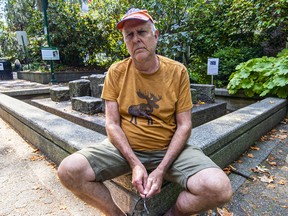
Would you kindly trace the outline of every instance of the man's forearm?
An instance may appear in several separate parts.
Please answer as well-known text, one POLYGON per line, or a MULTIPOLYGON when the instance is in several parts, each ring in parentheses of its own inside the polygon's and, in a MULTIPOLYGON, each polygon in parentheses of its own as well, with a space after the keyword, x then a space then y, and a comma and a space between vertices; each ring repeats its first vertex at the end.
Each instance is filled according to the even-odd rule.
POLYGON ((144 193, 147 197, 150 197, 161 191, 161 187, 163 180, 164 175, 183 149, 184 148, 188 138, 191 133, 191 129, 189 126, 189 121, 187 125, 178 127, 171 141, 167 151, 163 159, 156 169, 151 172, 147 180, 147 184, 145 188, 144 193))
POLYGON ((157 168, 161 170, 165 173, 167 170, 178 156, 181 152, 185 146, 189 137, 190 137, 192 130, 191 114, 191 110, 190 110, 178 115, 176 118, 177 124, 177 128, 172 138, 166 153, 163 159, 157 168))
POLYGON ((191 133, 191 129, 190 132, 182 135, 175 133, 173 137, 165 155, 163 159, 159 165, 158 168, 166 172, 167 170, 178 156, 182 151, 185 146, 188 139, 191 133))
POLYGON ((121 119, 120 117, 118 103, 114 101, 112 101, 106 100, 106 108, 105 106, 106 114, 106 131, 111 143, 120 151, 123 156, 127 161, 132 169, 137 165, 141 164, 141 163, 134 153, 131 147, 125 134, 120 125, 121 123, 121 119))
POLYGON ((131 168, 132 174, 132 180, 131 182, 138 192, 144 196, 144 191, 148 174, 145 167, 144 166, 135 154, 130 146, 128 141, 123 131, 120 126, 114 125, 112 126, 106 127, 107 132, 110 140, 113 144, 122 154, 129 164, 131 168))
POLYGON ((110 140, 113 145, 120 151, 123 156, 128 162, 131 168, 135 167, 137 165, 142 164, 134 153, 123 131, 120 126, 114 125, 109 125, 111 126, 106 126, 107 133, 110 140))

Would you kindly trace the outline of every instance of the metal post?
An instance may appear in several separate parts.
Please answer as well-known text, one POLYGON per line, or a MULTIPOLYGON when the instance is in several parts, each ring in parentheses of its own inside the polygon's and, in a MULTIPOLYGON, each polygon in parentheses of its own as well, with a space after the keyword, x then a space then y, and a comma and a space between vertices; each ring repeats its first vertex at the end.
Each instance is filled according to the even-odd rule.
MULTIPOLYGON (((49 33, 48 24, 47 13, 46 9, 47 11, 47 6, 48 0, 42 0, 42 5, 44 16, 44 34, 46 35, 47 39, 48 47, 50 47, 51 46, 49 33)), ((51 83, 53 84, 57 82, 55 78, 54 69, 54 65, 52 60, 50 60, 51 79, 51 83)))

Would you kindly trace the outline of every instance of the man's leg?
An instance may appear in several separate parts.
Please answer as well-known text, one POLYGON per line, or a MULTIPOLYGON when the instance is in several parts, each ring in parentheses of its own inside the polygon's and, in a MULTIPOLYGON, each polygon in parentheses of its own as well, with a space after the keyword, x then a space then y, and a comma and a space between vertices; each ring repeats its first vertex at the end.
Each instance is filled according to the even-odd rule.
POLYGON ((95 182, 95 174, 88 161, 83 155, 76 153, 69 156, 62 161, 58 169, 58 175, 60 180, 62 184, 70 190, 78 197, 87 203, 99 209, 108 216, 109 215, 125 215, 121 210, 114 202, 109 191, 106 187, 102 182, 95 182))
POLYGON ((232 195, 232 190, 229 178, 227 176, 221 169, 215 168, 208 168, 198 172, 194 175, 188 178, 187 185, 188 191, 186 190, 180 193, 177 199, 176 203, 164 216, 171 216, 190 215, 202 212, 213 208, 221 205, 227 202, 231 199, 232 195))

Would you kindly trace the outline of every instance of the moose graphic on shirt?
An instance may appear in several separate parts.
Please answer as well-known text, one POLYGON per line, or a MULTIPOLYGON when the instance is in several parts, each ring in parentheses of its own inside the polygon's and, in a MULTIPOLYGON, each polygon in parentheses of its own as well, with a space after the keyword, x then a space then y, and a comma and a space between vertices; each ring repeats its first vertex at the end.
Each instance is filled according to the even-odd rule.
POLYGON ((149 125, 153 125, 153 120, 151 116, 150 115, 152 114, 153 110, 159 108, 159 105, 155 104, 160 100, 161 100, 162 96, 157 96, 152 93, 148 92, 144 92, 144 93, 139 90, 137 92, 138 97, 139 97, 146 100, 148 102, 146 103, 141 103, 137 105, 132 105, 128 108, 128 112, 131 116, 131 118, 130 123, 131 121, 132 123, 134 118, 134 124, 138 125, 137 124, 137 117, 143 116, 148 119, 147 124, 149 125))

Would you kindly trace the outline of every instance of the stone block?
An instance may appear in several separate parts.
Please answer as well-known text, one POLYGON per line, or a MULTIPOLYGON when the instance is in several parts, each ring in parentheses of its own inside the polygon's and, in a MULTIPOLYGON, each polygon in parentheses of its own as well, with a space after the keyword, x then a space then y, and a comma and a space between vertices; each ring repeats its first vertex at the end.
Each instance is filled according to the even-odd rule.
POLYGON ((56 86, 58 87, 54 87, 50 89, 50 96, 51 100, 56 102, 67 101, 70 99, 69 88, 68 86, 56 86))
POLYGON ((100 98, 101 96, 103 86, 99 86, 99 85, 104 83, 105 75, 103 74, 96 74, 89 76, 88 80, 89 79, 90 80, 91 96, 93 97, 100 98))
MULTIPOLYGON (((113 180, 103 182, 109 189, 113 198, 116 203, 123 211, 128 213, 128 215, 143 215, 143 211, 136 211, 143 209, 143 204, 141 199, 139 195, 133 191, 125 188, 113 179, 113 180)), ((179 194, 183 189, 175 183, 166 182, 162 184, 161 193, 157 194, 150 199, 146 200, 146 204, 149 211, 149 215, 155 216, 162 215, 169 210, 176 200, 179 194)), ((127 175, 123 176, 122 180, 124 179, 125 181, 129 182, 132 188, 131 180, 131 176, 127 175)))
POLYGON ((189 86, 193 89, 196 89, 197 93, 197 100, 199 100, 203 102, 210 103, 214 103, 215 101, 215 87, 214 85, 200 84, 192 84, 189 86))
POLYGON ((101 98, 101 95, 103 90, 104 84, 99 84, 98 87, 98 91, 96 95, 94 95, 98 98, 101 98))
POLYGON ((191 87, 190 92, 191 90, 192 103, 195 104, 196 104, 198 100, 197 97, 197 90, 196 89, 192 89, 191 87))
POLYGON ((89 80, 89 76, 81 76, 80 79, 82 79, 89 80))
POLYGON ((102 112, 102 99, 97 98, 89 96, 85 96, 81 97, 73 97, 71 101, 72 101, 72 109, 76 111, 78 111, 85 114, 92 115, 96 113, 102 112))
POLYGON ((219 101, 215 101, 215 103, 210 103, 212 104, 207 103, 193 106, 192 111, 192 118, 193 128, 197 127, 208 122, 220 117, 226 114, 227 109, 226 108, 227 104, 224 102, 219 101))
POLYGON ((79 79, 79 80, 70 81, 69 84, 70 98, 77 97, 86 96, 90 96, 90 81, 88 80, 83 79, 79 79))

